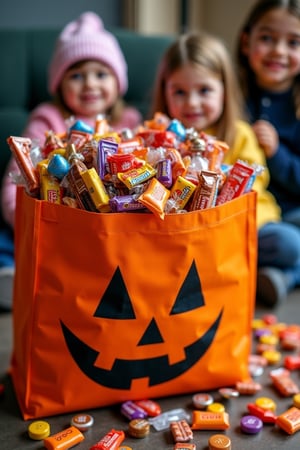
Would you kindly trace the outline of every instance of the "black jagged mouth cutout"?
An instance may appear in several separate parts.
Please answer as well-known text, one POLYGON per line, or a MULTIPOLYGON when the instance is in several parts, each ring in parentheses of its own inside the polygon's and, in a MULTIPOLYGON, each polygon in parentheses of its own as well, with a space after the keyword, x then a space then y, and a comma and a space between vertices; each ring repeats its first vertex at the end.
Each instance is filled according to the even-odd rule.
POLYGON ((219 327, 223 312, 222 310, 215 321, 202 337, 184 349, 186 357, 184 360, 173 364, 169 364, 169 360, 167 355, 151 358, 133 360, 121 359, 116 359, 111 369, 103 369, 94 365, 100 353, 84 343, 61 321, 61 325, 65 340, 69 351, 80 370, 89 378, 98 384, 109 388, 116 389, 130 390, 132 380, 139 378, 149 378, 149 386, 154 386, 171 380, 179 376, 188 370, 201 359, 211 345, 219 327))

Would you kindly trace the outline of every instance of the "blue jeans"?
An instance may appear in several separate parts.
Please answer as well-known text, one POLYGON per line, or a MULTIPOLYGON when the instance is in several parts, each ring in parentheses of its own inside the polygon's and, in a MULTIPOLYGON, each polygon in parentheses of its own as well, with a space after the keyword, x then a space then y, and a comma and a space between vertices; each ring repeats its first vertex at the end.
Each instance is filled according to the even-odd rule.
POLYGON ((14 244, 13 233, 10 229, 6 228, 7 229, 0 229, 0 268, 5 267, 14 267, 14 244))
POLYGON ((288 213, 283 214, 283 220, 296 226, 300 229, 300 208, 298 208, 287 212, 288 213))
POLYGON ((258 267, 276 267, 282 270, 286 276, 288 283, 288 289, 290 290, 300 285, 300 228, 290 223, 284 222, 272 223, 274 222, 265 224, 258 232, 258 267))

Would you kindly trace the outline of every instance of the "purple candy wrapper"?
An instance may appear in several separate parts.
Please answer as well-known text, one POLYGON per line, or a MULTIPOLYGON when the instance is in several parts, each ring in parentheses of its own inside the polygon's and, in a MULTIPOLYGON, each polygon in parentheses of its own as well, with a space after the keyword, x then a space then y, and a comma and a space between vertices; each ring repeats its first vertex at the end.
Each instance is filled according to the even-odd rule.
POLYGON ((145 206, 137 200, 135 196, 130 195, 127 195, 123 196, 116 196, 110 199, 109 203, 111 208, 112 212, 121 212, 145 209, 145 206))
POLYGON ((156 177, 160 182, 162 184, 167 188, 170 188, 172 185, 172 163, 170 159, 164 159, 159 161, 158 162, 156 168, 157 169, 157 173, 156 177))
POLYGON ((117 143, 110 140, 101 139, 99 142, 98 148, 97 159, 97 170, 101 180, 104 180, 107 173, 109 173, 108 167, 107 158, 108 155, 112 155, 116 153, 118 149, 118 145, 117 143))

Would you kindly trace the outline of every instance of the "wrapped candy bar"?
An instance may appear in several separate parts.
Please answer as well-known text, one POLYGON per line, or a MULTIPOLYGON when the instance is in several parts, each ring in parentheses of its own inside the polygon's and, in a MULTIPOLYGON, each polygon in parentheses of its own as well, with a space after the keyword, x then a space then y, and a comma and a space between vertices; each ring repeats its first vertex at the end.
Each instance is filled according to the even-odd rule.
POLYGON ((39 190, 39 183, 38 174, 36 169, 33 164, 30 154, 31 146, 31 140, 28 138, 10 136, 7 141, 14 156, 25 182, 25 186, 30 195, 34 196, 38 196, 39 190))

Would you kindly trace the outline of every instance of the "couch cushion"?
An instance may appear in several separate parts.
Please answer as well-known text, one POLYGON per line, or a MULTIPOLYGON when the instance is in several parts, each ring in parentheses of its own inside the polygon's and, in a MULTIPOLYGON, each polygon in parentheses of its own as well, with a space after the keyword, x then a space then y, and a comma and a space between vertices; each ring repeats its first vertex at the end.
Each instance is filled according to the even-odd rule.
POLYGON ((1 180, 6 167, 8 161, 11 155, 11 152, 7 143, 6 140, 8 136, 13 135, 17 136, 21 134, 25 125, 28 115, 27 110, 19 107, 2 107, 0 110, 0 145, 1 149, 0 154, 0 180, 1 180))
POLYGON ((120 45, 124 53, 128 67, 129 86, 128 91, 125 96, 125 100, 130 104, 138 108, 145 118, 149 118, 149 112, 152 92, 156 71, 162 55, 168 46, 173 42, 175 38, 171 36, 160 36, 156 35, 148 36, 136 33, 124 33, 123 35, 116 32, 116 37, 119 38, 120 45))
POLYGON ((1 30, 0 35, 1 72, 0 94, 1 107, 14 107, 25 106, 27 102, 28 71, 27 34, 25 31, 13 30, 1 30))
POLYGON ((32 109, 40 103, 51 98, 48 92, 47 83, 48 74, 47 74, 49 62, 53 52, 55 43, 59 30, 51 29, 33 29, 28 34, 28 50, 29 54, 28 59, 28 66, 30 75, 30 79, 28 81, 28 87, 30 94, 28 101, 28 106, 30 110, 32 109))

